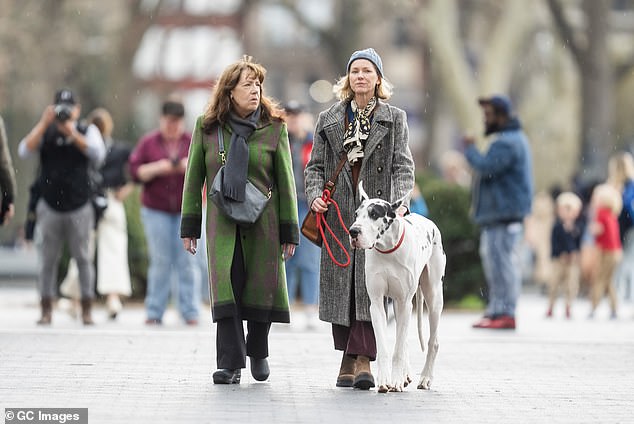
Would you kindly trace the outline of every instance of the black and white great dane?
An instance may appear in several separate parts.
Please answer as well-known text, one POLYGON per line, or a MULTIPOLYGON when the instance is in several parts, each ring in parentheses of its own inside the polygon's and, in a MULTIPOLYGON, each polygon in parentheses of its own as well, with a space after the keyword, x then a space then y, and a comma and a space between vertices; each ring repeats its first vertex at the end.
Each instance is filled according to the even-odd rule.
POLYGON ((421 348, 425 352, 423 332, 423 298, 428 310, 430 331, 425 364, 417 388, 429 390, 433 377, 433 369, 438 349, 437 332, 443 305, 443 283, 446 261, 439 229, 432 221, 418 214, 410 214, 404 217, 397 216, 395 210, 403 203, 403 198, 393 204, 381 199, 370 199, 359 182, 359 192, 362 202, 355 214, 355 220, 349 230, 351 247, 365 250, 365 270, 367 291, 371 302, 370 311, 377 344, 378 392, 401 391, 411 382, 407 341, 408 331, 412 309, 412 298, 416 296, 418 335, 421 348), (387 324, 384 297, 392 298, 394 307, 396 326, 396 340, 390 369, 386 332, 387 324))

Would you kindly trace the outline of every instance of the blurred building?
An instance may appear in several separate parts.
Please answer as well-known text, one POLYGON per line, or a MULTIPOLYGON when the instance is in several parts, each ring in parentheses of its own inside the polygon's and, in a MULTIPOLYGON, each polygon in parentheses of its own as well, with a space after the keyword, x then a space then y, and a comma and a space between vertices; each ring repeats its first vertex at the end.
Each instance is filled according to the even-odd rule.
POLYGON ((133 72, 143 83, 143 89, 137 97, 136 113, 141 127, 151 128, 156 121, 160 99, 168 93, 177 92, 181 94, 187 107, 187 119, 190 126, 205 106, 215 80, 225 66, 246 54, 253 56, 268 69, 266 88, 267 93, 282 102, 293 98, 307 105, 310 112, 317 113, 335 101, 331 86, 345 71, 345 65, 352 51, 372 46, 381 54, 388 79, 395 85, 395 94, 391 102, 406 110, 409 116, 412 150, 421 148, 424 137, 421 113, 423 109, 423 62, 420 50, 420 40, 410 34, 405 19, 394 10, 390 14, 372 13, 376 5, 358 0, 345 1, 325 0, 319 1, 297 0, 294 4, 272 1, 234 0, 173 0, 163 2, 158 14, 144 35, 134 59, 133 72), (347 21, 353 21, 358 16, 363 16, 363 24, 347 25, 347 21))

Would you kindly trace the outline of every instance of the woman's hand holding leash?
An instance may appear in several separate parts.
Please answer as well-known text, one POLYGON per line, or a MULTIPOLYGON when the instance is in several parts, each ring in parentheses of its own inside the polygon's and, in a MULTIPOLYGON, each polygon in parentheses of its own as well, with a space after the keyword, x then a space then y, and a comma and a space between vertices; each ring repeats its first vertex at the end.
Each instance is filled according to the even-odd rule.
POLYGON ((322 197, 319 197, 315 198, 311 205, 311 210, 312 210, 317 213, 323 213, 327 212, 328 208, 328 204, 324 201, 322 197))

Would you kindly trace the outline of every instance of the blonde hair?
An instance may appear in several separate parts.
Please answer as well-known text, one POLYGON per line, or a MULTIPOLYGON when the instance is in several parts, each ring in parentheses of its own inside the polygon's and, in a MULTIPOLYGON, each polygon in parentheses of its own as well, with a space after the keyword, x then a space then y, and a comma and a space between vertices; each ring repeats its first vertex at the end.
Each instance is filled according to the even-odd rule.
POLYGON ((110 138, 113 130, 114 126, 113 120, 111 114, 104 108, 99 107, 95 109, 88 114, 87 118, 88 122, 95 125, 99 130, 103 138, 110 138))
POLYGON ((634 157, 628 152, 621 152, 611 157, 608 164, 608 182, 621 191, 627 181, 634 179, 634 157))
POLYGON ((612 185, 607 183, 603 183, 596 186, 593 191, 591 201, 594 205, 608 208, 616 215, 620 214, 622 207, 622 197, 619 191, 612 185))
POLYGON ((264 95, 264 82, 266 73, 266 69, 261 65, 255 62, 251 56, 244 55, 243 58, 225 68, 217 82, 209 103, 204 113, 203 122, 203 129, 205 133, 210 133, 217 122, 224 124, 228 119, 232 107, 231 100, 231 92, 237 85, 243 72, 247 72, 251 74, 260 82, 261 86, 260 90, 261 118, 266 121, 275 120, 280 120, 284 112, 273 99, 269 98, 264 95))
POLYGON ((572 192, 563 192, 556 197, 556 203, 557 207, 564 207, 569 208, 573 210, 578 214, 581 210, 583 205, 581 200, 579 196, 572 192))
MULTIPOLYGON (((337 81, 333 87, 333 91, 339 100, 346 101, 353 99, 354 93, 351 88, 349 78, 349 73, 348 73, 337 81)), ((375 88, 375 92, 374 94, 377 98, 385 100, 391 98, 393 91, 393 84, 380 75, 374 64, 379 79, 375 88)))

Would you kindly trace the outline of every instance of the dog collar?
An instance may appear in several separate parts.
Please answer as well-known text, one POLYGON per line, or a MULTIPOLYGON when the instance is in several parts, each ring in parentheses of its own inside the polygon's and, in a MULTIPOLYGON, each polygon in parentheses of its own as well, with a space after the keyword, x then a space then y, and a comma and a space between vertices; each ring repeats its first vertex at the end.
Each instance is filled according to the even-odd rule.
POLYGON ((405 233, 405 226, 403 226, 403 231, 398 242, 397 243, 394 247, 388 250, 384 251, 381 250, 375 246, 374 248, 380 253, 384 254, 388 254, 393 252, 397 250, 401 245, 404 239, 405 233))

